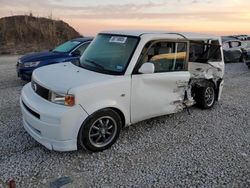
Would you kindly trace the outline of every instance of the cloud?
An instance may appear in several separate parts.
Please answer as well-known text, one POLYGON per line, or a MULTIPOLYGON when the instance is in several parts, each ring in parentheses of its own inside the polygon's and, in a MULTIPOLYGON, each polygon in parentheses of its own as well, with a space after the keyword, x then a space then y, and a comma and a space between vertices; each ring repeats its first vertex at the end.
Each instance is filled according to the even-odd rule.
MULTIPOLYGON (((229 1, 221 0, 217 3, 213 0, 160 0, 152 2, 153 1, 136 1, 124 0, 123 3, 113 3, 102 4, 82 2, 81 5, 75 6, 65 4, 63 0, 45 0, 41 1, 27 0, 0 0, 0 10, 4 14, 12 12, 14 14, 32 11, 34 15, 41 15, 45 14, 45 16, 52 13, 57 17, 63 18, 86 19, 156 19, 188 19, 193 18, 213 20, 223 19, 227 18, 237 20, 241 20, 240 16, 244 10, 236 8, 234 9, 230 8, 224 9, 220 6, 230 4, 229 1), (219 8, 214 9, 215 4, 219 8), (221 2, 228 2, 222 5, 221 2)), ((232 0, 236 2, 243 0, 232 0)), ((103 0, 103 2, 109 2, 104 0, 103 0)), ((79 3, 73 3, 78 5, 79 3)))
POLYGON ((202 19, 200 18, 208 19, 206 18, 213 19, 218 19, 218 17, 222 18, 229 17, 233 15, 237 14, 237 12, 196 12, 176 13, 147 13, 139 12, 141 13, 127 12, 122 14, 119 12, 113 11, 108 12, 108 11, 104 13, 93 13, 95 12, 91 13, 73 14, 69 16, 72 18, 92 19, 181 19, 188 19, 195 18, 202 19))
POLYGON ((94 26, 94 24, 101 25, 100 28, 113 27, 125 27, 137 25, 144 28, 153 26, 162 27, 170 26, 173 28, 179 27, 185 29, 201 30, 208 27, 209 30, 236 30, 240 29, 249 31, 250 13, 249 14, 250 7, 249 0, 153 0, 125 0, 121 1, 113 0, 93 0, 89 1, 85 0, 75 0, 72 2, 65 0, 0 0, 0 16, 8 16, 12 14, 27 14, 32 10, 33 15, 46 16, 50 15, 52 13, 53 17, 68 21, 70 23, 74 23, 74 26, 78 28, 79 23, 94 26))

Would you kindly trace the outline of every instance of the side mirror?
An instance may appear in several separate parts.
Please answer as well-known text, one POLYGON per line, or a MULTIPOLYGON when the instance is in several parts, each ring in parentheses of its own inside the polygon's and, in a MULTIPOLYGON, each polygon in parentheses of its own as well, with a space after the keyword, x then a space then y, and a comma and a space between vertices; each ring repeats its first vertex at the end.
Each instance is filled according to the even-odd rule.
POLYGON ((143 64, 142 65, 140 68, 138 72, 144 74, 150 74, 154 73, 155 69, 155 68, 154 64, 150 62, 147 62, 143 64))
POLYGON ((76 50, 71 53, 73 56, 81 56, 81 54, 79 50, 76 50))

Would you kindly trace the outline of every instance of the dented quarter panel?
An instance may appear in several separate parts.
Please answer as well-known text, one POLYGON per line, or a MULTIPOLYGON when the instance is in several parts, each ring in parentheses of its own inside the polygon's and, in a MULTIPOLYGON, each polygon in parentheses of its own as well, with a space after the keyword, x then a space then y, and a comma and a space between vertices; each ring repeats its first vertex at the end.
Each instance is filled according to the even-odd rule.
POLYGON ((189 62, 189 66, 188 69, 191 74, 191 78, 205 78, 203 79, 223 78, 224 72, 224 64, 219 62, 211 62, 212 66, 209 64, 201 63, 189 62))
POLYGON ((191 75, 191 79, 190 84, 192 86, 204 87, 206 85, 206 81, 208 81, 208 80, 213 82, 216 88, 215 88, 217 92, 217 100, 219 101, 221 98, 222 91, 224 83, 223 77, 224 73, 224 62, 210 62, 210 64, 189 62, 189 66, 188 68, 191 75))

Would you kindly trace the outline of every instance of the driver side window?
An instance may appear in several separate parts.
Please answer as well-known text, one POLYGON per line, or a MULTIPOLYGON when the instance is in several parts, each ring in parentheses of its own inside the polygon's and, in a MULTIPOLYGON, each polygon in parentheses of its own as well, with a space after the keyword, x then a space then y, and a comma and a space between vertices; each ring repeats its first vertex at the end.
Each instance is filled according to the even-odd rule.
POLYGON ((79 54, 82 55, 90 43, 90 42, 86 43, 85 43, 81 45, 81 46, 76 49, 77 50, 81 53, 79 54))
POLYGON ((157 42, 152 45, 142 57, 142 64, 148 62, 153 63, 155 67, 155 73, 167 72, 178 71, 182 71, 186 69, 187 46, 187 43, 181 42, 157 42))

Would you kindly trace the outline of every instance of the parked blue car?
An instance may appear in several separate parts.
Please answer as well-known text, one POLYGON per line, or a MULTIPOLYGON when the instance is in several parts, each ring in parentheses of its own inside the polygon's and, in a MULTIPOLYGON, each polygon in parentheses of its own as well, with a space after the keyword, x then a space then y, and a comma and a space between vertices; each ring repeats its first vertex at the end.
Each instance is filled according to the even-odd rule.
POLYGON ((64 62, 69 62, 76 63, 87 47, 93 39, 88 37, 89 38, 84 37, 86 38, 79 38, 68 41, 60 45, 54 49, 49 51, 34 53, 25 55, 21 57, 18 61, 16 66, 17 70, 17 75, 23 80, 25 80, 30 81, 33 70, 40 67, 52 64, 64 62))

